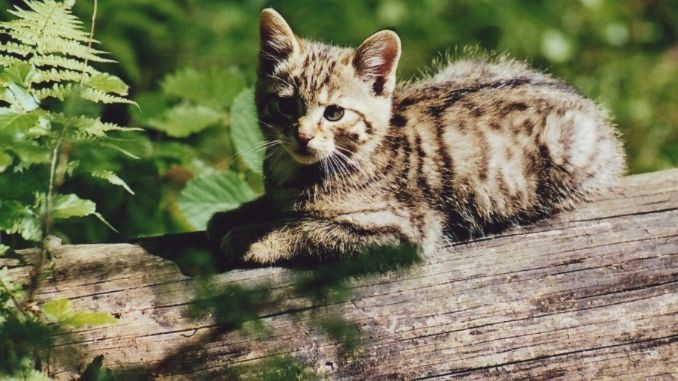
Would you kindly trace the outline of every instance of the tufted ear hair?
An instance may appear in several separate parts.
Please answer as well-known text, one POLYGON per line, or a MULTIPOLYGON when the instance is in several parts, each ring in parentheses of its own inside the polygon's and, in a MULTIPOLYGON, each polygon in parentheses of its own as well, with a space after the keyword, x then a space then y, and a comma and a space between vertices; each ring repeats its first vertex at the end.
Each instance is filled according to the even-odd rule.
POLYGON ((353 65, 358 76, 372 85, 373 92, 377 95, 381 95, 385 92, 391 92, 395 85, 395 74, 401 51, 401 44, 400 39, 395 32, 388 30, 384 30, 376 33, 367 38, 355 51, 353 59, 353 65))
POLYGON ((280 14, 271 8, 266 8, 261 12, 259 25, 260 37, 259 69, 267 74, 272 72, 276 64, 287 59, 293 54, 299 50, 299 43, 291 28, 280 14))

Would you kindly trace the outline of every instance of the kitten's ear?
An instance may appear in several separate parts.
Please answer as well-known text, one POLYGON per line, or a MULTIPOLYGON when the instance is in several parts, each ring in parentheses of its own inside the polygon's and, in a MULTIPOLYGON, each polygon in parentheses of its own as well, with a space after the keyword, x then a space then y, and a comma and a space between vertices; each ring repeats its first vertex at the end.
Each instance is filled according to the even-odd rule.
POLYGON ((391 92, 395 85, 395 74, 401 51, 401 44, 400 39, 395 32, 388 30, 383 30, 374 34, 369 37, 356 49, 353 60, 353 65, 358 75, 364 80, 372 84, 373 92, 377 95, 381 95, 384 91, 391 92))
POLYGON ((271 8, 266 8, 261 12, 259 25, 260 35, 260 52, 259 56, 260 62, 260 69, 270 73, 278 62, 286 60, 299 49, 299 43, 291 28, 280 14, 271 8))

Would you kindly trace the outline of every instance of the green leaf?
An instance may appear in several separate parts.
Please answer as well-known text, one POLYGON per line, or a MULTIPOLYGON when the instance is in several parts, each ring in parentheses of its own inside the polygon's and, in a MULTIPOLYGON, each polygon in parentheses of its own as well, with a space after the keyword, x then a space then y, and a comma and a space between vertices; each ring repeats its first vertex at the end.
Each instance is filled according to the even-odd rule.
MULTIPOLYGON (((26 62, 21 62, 4 69, 0 75, 0 83, 5 84, 5 85, 11 82, 18 84, 24 87, 28 87, 31 83, 36 73, 35 67, 31 64, 26 62)), ((17 44, 10 43, 4 46, 12 46, 17 49, 16 54, 27 47, 17 44)))
POLYGON ((23 238, 27 240, 34 241, 40 240, 41 236, 41 232, 40 223, 37 214, 33 213, 31 208, 17 201, 11 200, 0 200, 0 229, 11 234, 19 234, 23 238))
POLYGON ((127 95, 129 87, 122 80, 116 76, 110 74, 104 73, 98 73, 90 78, 86 81, 86 85, 106 93, 114 93, 120 95, 127 95))
POLYGON ((246 89, 239 94, 233 102, 230 114, 230 129, 232 138, 239 156, 247 164, 249 168, 257 173, 262 173, 263 162, 265 154, 265 150, 263 146, 264 139, 257 122, 257 115, 254 100, 253 89, 246 89))
POLYGON ((35 142, 17 140, 11 143, 9 149, 15 153, 24 164, 43 164, 49 162, 49 151, 35 142))
POLYGON ((162 89, 165 94, 215 108, 216 109, 223 109, 229 106, 236 96, 245 86, 245 79, 242 73, 234 69, 215 69, 207 71, 198 71, 189 68, 177 72, 166 77, 162 83, 162 89))
POLYGON ((4 172, 8 167, 12 164, 13 158, 10 154, 6 153, 7 152, 0 151, 0 173, 4 172))
POLYGON ((114 185, 120 186, 124 188, 130 194, 134 195, 134 193, 124 180, 123 180, 117 175, 113 172, 109 170, 96 170, 91 173, 93 177, 105 180, 114 185))
POLYGON ((0 244, 0 256, 2 256, 10 250, 10 247, 3 244, 0 244))
POLYGON ((152 119, 148 121, 149 126, 155 129, 166 132, 169 136, 173 137, 182 138, 201 131, 219 122, 222 118, 223 114, 211 108, 203 106, 193 106, 185 104, 181 104, 172 108, 158 119, 152 119))
POLYGON ((41 310, 44 315, 51 321, 55 323, 61 322, 70 317, 73 313, 72 307, 72 303, 67 299, 55 299, 47 302, 41 306, 41 310))
POLYGON ((73 217, 82 217, 94 214, 96 213, 96 205, 93 201, 81 199, 74 194, 68 194, 66 195, 58 195, 54 197, 52 211, 52 218, 57 219, 65 219, 73 217))
POLYGON ((9 83, 5 91, 4 98, 8 100, 13 106, 18 107, 27 112, 34 110, 39 107, 38 103, 31 93, 26 89, 14 83, 9 83))
POLYGON ((201 176, 189 182, 178 198, 178 207, 184 215, 189 223, 198 229, 205 229, 207 221, 216 212, 230 210, 237 207, 242 203, 253 199, 258 195, 247 184, 244 180, 240 179, 236 174, 230 172, 228 173, 214 173, 201 176))
MULTIPOLYGON (((11 380, 15 380, 19 379, 23 381, 54 381, 54 379, 49 377, 48 375, 40 371, 33 369, 27 369, 29 370, 24 370, 19 373, 14 374, 11 380)), ((4 378, 0 378, 0 380, 4 381, 9 380, 4 378)))
POLYGON ((61 320, 61 324, 73 328, 79 328, 85 326, 97 326, 117 323, 117 319, 110 314, 109 313, 92 311, 79 311, 75 312, 67 318, 62 321, 61 320))
POLYGON ((72 304, 68 299, 55 299, 43 304, 41 308, 42 313, 52 322, 73 328, 79 328, 85 326, 94 326, 117 323, 117 319, 108 313, 93 311, 73 311, 72 304))
POLYGON ((37 125, 40 116, 40 112, 24 112, 2 107, 4 108, 0 108, 0 130, 4 129, 19 130, 27 130, 37 125))

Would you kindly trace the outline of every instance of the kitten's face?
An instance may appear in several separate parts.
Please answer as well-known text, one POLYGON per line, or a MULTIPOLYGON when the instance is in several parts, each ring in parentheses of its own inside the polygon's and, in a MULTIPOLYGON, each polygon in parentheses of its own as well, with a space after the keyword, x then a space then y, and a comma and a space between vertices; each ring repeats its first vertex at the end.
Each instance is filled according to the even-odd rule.
POLYGON ((367 159, 384 134, 390 117, 391 96, 395 83, 395 71, 400 52, 400 41, 395 33, 388 31, 380 32, 369 38, 357 49, 340 48, 303 40, 295 36, 282 17, 274 11, 267 9, 262 12, 260 24, 261 46, 256 98, 261 127, 268 140, 278 142, 286 154, 302 165, 310 165, 335 156, 353 160, 367 159))

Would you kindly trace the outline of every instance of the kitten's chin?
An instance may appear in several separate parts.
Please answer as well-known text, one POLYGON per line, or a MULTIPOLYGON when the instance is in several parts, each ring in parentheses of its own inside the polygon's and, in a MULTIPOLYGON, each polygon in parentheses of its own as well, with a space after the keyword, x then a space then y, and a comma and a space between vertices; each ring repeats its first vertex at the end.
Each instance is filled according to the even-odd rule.
POLYGON ((303 150, 295 149, 286 149, 287 153, 292 157, 294 161, 300 164, 305 165, 311 165, 316 163, 320 161, 322 157, 320 153, 314 150, 310 149, 303 150))

